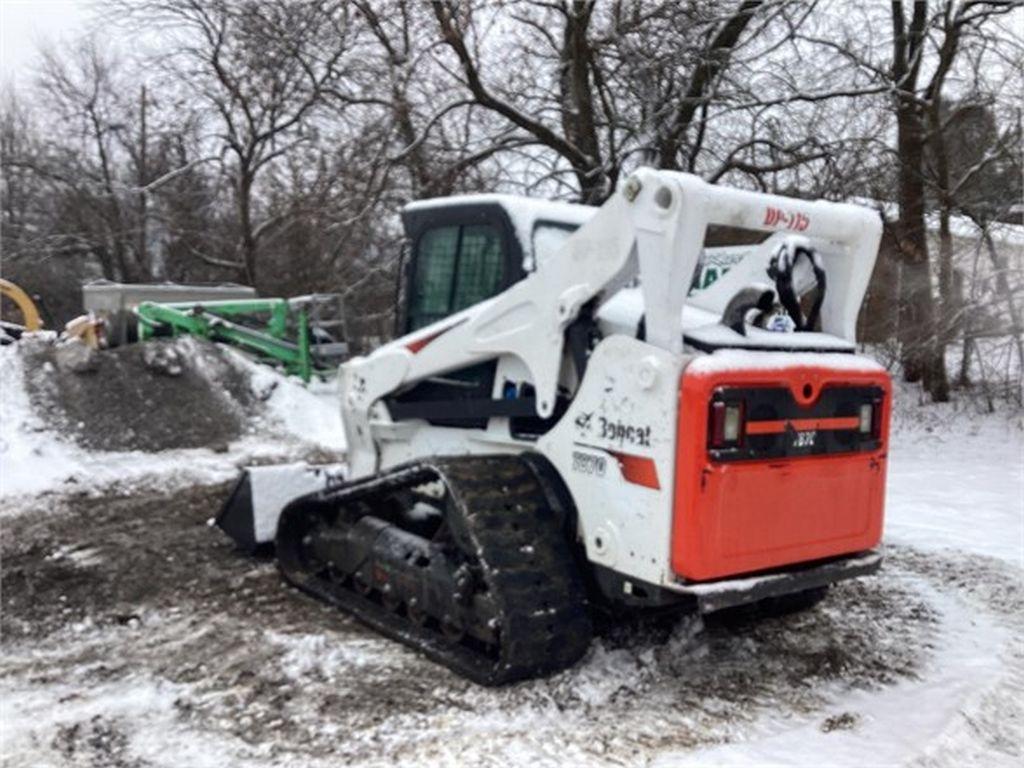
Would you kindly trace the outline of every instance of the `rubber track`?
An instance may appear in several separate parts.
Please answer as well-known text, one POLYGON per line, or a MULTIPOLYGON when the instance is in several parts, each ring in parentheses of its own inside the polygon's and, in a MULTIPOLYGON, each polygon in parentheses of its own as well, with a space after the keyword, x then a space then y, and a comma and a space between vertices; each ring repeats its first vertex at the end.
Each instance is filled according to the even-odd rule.
MULTIPOLYGON (((349 612, 378 631, 425 653, 428 657, 483 685, 498 685, 554 672, 574 664, 586 651, 592 635, 585 602, 585 590, 552 500, 547 498, 533 469, 518 456, 499 456, 442 458, 405 465, 385 474, 301 499, 286 507, 280 528, 286 538, 297 516, 316 514, 327 505, 353 501, 360 496, 411 488, 437 477, 445 483, 452 498, 449 525, 465 549, 480 563, 482 574, 499 612, 500 646, 496 658, 465 644, 453 644, 432 628, 416 626, 402 615, 386 611, 378 603, 334 582, 289 569, 281 558, 283 576, 294 585, 349 612)), ((294 546, 279 534, 278 548, 294 546)))

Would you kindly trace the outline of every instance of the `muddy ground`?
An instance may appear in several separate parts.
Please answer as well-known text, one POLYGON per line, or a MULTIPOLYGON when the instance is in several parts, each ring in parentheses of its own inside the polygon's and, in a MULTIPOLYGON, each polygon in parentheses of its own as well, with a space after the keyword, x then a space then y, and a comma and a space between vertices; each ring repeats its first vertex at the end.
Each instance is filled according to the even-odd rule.
MULTIPOLYGON (((946 630, 934 597, 983 608, 994 623, 1018 622, 1024 602, 1018 576, 995 561, 945 559, 892 549, 884 575, 837 586, 823 604, 803 614, 748 623, 720 622, 683 617, 668 625, 631 625, 597 641, 580 666, 551 678, 494 690, 480 689, 282 584, 272 563, 243 556, 207 522, 228 491, 225 484, 170 494, 147 492, 45 496, 6 511, 2 534, 2 633, 7 762, 8 766, 296 765, 446 765, 458 760, 477 766, 534 765, 635 765, 675 751, 728 741, 767 712, 784 718, 814 718, 825 733, 859 728, 860 712, 823 710, 823 704, 854 691, 883 689, 925 676, 946 630)), ((1013 756, 1012 724, 985 737, 998 754, 1013 756)))

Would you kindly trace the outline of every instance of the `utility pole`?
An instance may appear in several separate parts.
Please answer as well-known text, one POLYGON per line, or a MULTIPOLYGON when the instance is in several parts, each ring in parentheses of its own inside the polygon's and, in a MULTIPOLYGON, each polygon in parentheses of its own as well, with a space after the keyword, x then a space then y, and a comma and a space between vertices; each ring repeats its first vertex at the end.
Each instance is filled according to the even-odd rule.
POLYGON ((137 184, 140 190, 138 205, 138 244, 137 249, 140 272, 149 273, 147 253, 148 239, 148 200, 146 186, 148 182, 147 163, 147 101, 146 86, 142 84, 140 94, 140 124, 138 173, 137 184))

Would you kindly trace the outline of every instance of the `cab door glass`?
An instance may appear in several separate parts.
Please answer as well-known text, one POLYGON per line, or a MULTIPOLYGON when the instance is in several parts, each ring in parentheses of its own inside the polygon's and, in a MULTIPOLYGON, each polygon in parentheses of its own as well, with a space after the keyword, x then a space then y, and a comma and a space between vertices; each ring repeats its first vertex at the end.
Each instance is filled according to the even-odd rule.
POLYGON ((414 283, 409 312, 410 330, 416 330, 449 315, 451 289, 456 265, 459 234, 459 226, 433 228, 425 232, 419 240, 419 251, 415 266, 414 283))
POLYGON ((502 288, 503 268, 503 252, 501 235, 498 229, 489 224, 435 227, 424 232, 419 241, 409 313, 409 331, 417 330, 494 295, 502 288))
POLYGON ((502 274, 502 254, 501 239, 497 230, 489 225, 469 225, 462 228, 457 271, 450 312, 458 312, 496 294, 500 290, 502 274))

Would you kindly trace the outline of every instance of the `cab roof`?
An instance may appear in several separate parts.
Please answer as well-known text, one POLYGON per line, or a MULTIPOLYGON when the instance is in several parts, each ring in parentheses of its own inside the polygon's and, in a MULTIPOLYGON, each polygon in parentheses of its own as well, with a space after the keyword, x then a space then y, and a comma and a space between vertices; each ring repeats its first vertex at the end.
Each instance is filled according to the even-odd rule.
POLYGON ((541 222, 550 222, 574 227, 584 224, 596 213, 597 207, 511 194, 485 193, 449 196, 413 201, 403 207, 402 213, 418 213, 464 206, 498 206, 507 214, 512 223, 521 244, 530 244, 534 227, 541 222))

